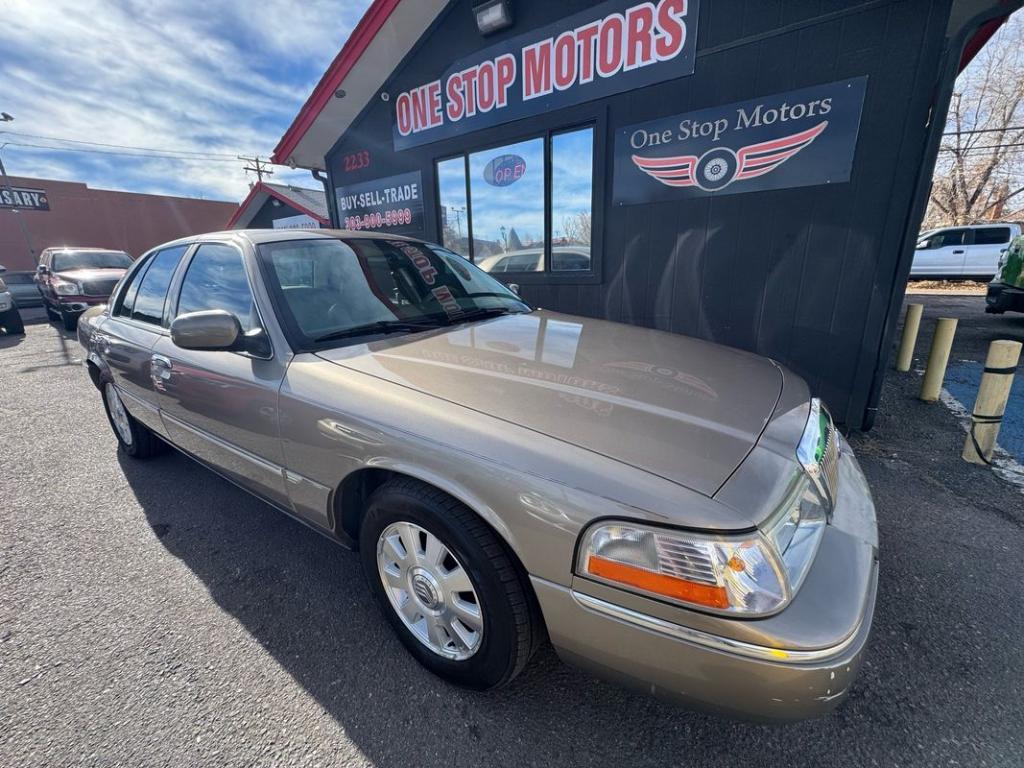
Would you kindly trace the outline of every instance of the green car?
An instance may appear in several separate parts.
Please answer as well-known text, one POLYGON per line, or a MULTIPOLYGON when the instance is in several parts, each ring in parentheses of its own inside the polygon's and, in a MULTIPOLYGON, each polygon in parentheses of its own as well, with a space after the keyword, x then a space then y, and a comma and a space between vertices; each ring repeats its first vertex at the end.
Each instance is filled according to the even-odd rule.
POLYGON ((1000 314, 1006 311, 1024 312, 1024 235, 1013 240, 1008 250, 999 261, 996 275, 989 284, 986 300, 986 312, 1000 314))

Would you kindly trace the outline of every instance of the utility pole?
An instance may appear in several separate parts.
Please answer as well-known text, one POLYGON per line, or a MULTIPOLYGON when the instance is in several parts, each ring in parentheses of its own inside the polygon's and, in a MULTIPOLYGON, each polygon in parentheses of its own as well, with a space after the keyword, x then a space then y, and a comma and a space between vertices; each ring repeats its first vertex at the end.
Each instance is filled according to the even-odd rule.
MULTIPOLYGON (((36 253, 32 241, 22 214, 16 207, 11 207, 11 212, 16 218, 33 262, 36 262, 36 253)), ((12 205, 16 198, 1 157, 0 158, 0 178, 2 178, 4 186, 11 197, 12 205)), ((0 122, 6 123, 11 121, 15 118, 3 111, 0 115, 0 122)), ((0 145, 0 152, 7 144, 6 142, 0 145)))
POLYGON ((244 166, 243 170, 255 172, 257 176, 258 183, 262 181, 264 175, 273 175, 274 171, 269 167, 269 163, 262 161, 258 155, 252 158, 241 156, 237 156, 239 160, 245 161, 248 165, 244 166))

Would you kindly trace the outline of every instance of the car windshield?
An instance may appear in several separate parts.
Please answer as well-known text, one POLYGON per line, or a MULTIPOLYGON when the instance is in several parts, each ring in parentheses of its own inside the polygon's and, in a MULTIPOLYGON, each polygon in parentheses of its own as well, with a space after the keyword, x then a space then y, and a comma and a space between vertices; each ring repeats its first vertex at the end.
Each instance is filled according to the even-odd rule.
POLYGON ((529 312, 530 308, 509 289, 456 254, 435 245, 397 239, 352 238, 348 239, 299 239, 260 245, 260 256, 270 287, 279 299, 285 322, 305 345, 334 342, 371 334, 410 332, 503 314, 529 312))
POLYGON ((90 269, 111 268, 126 269, 131 265, 132 261, 128 254, 122 251, 78 251, 71 250, 58 252, 53 255, 52 266, 53 271, 57 272, 78 269, 90 269))

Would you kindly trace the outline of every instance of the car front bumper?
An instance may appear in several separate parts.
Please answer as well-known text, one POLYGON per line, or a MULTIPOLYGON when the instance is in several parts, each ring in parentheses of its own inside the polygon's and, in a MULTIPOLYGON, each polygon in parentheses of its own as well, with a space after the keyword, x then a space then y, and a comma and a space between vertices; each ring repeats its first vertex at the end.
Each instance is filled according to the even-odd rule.
POLYGON ((1024 289, 1000 283, 990 283, 987 290, 985 312, 990 313, 1001 313, 1007 311, 1024 312, 1024 289))
POLYGON ((6 293, 0 293, 0 312, 6 312, 14 307, 14 302, 10 294, 5 292, 6 293))
POLYGON ((80 314, 91 307, 107 303, 110 297, 82 296, 58 296, 58 303, 60 311, 69 314, 80 314))
POLYGON ((844 485, 812 570, 793 601, 779 615, 759 620, 736 620, 675 609, 674 621, 667 618, 665 610, 639 610, 636 598, 613 589, 595 590, 592 584, 577 577, 570 588, 537 578, 532 580, 553 644, 564 661, 655 695, 695 708, 751 720, 794 721, 820 716, 835 708, 846 696, 857 673, 870 631, 878 579, 876 523, 873 502, 853 453, 845 443, 840 467, 844 485), (849 627, 844 636, 824 637, 819 630, 832 619, 833 626, 849 627), (830 601, 829 591, 844 572, 850 574, 841 595, 830 601), (718 624, 720 631, 710 631, 709 622, 718 624), (741 625, 736 633, 728 623, 741 625))

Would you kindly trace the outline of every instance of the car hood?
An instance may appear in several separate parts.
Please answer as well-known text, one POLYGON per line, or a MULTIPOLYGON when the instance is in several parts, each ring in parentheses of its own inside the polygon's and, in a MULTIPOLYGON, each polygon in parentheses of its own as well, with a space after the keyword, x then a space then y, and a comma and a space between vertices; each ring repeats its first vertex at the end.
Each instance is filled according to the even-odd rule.
POLYGON ((777 366, 766 358, 684 336, 633 326, 542 311, 507 316, 459 327, 319 352, 323 359, 469 408, 631 465, 710 496, 714 494, 750 451, 768 422, 780 395, 783 378, 777 366))
POLYGON ((59 277, 77 282, 107 279, 118 279, 123 276, 127 270, 123 268, 81 268, 77 269, 63 270, 55 273, 59 277))

